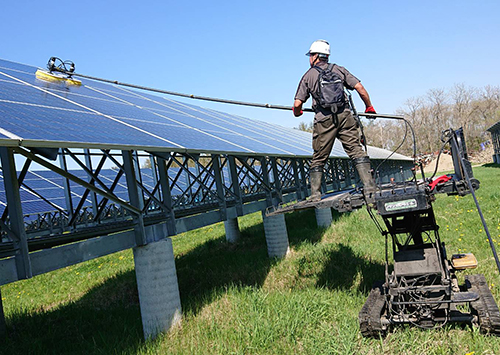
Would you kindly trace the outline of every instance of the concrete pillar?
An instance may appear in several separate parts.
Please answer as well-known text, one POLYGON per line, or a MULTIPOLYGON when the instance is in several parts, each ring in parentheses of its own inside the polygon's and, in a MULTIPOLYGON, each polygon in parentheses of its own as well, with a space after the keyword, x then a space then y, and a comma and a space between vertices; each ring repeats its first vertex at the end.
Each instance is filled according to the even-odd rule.
POLYGON ((0 291, 0 339, 5 337, 6 335, 6 325, 4 313, 3 308, 2 298, 1 293, 1 289, 0 291))
POLYGON ((144 335, 145 338, 153 338, 161 332, 167 331, 181 320, 181 305, 172 244, 171 239, 167 238, 160 241, 134 248, 133 250, 139 298, 144 335))
POLYGON ((262 211, 263 221, 266 239, 268 250, 268 255, 271 257, 285 257, 289 250, 288 236, 286 226, 284 214, 281 214, 269 217, 265 217, 265 211, 262 211))
POLYGON ((240 238, 240 232, 237 218, 228 218, 224 223, 226 235, 226 240, 231 243, 236 243, 240 238))
POLYGON ((315 211, 318 227, 326 228, 330 226, 332 222, 332 213, 331 208, 327 208, 317 209, 316 207, 315 211))

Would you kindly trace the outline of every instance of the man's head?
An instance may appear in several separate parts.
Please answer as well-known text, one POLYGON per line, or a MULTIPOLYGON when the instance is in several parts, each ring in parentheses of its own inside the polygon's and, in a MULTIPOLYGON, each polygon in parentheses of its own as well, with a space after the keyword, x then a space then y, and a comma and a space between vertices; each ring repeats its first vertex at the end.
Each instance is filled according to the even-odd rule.
POLYGON ((310 57, 310 63, 311 67, 315 65, 318 61, 328 61, 328 60, 330 53, 330 46, 328 42, 324 40, 318 40, 314 42, 313 42, 311 46, 309 51, 305 54, 310 57))

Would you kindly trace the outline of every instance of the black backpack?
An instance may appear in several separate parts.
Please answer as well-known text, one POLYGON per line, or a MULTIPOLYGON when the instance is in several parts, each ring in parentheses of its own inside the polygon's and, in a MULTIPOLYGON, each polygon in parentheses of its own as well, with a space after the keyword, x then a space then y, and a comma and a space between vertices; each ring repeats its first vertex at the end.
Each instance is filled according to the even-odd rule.
POLYGON ((318 81, 318 91, 313 95, 318 105, 324 108, 329 109, 334 113, 341 111, 345 108, 346 101, 343 81, 340 76, 333 71, 332 70, 335 64, 329 64, 326 70, 324 70, 316 66, 313 67, 319 72, 318 81))

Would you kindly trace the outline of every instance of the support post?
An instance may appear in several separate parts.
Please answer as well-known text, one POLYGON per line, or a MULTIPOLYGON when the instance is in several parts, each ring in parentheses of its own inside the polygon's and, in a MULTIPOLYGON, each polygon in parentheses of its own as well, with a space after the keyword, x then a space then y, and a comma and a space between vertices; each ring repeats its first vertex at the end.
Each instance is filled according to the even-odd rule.
POLYGON ((265 211, 262 211, 263 222, 264 226, 266 241, 268 249, 268 253, 269 257, 275 257, 282 258, 286 256, 289 251, 289 247, 288 236, 286 227, 285 218, 284 214, 280 214, 266 218, 265 211))
POLYGON ((171 239, 167 238, 144 246, 135 247, 133 250, 136 276, 144 335, 145 339, 151 338, 155 338, 159 333, 168 331, 181 320, 181 307, 178 283, 175 265, 175 261, 171 239))
POLYGON ((325 228, 329 227, 331 224, 333 219, 332 218, 332 213, 331 208, 323 208, 321 209, 315 209, 316 218, 318 227, 325 228))
POLYGON ((226 236, 226 240, 231 243, 235 243, 239 240, 241 236, 238 223, 238 219, 236 218, 228 218, 224 223, 226 236))

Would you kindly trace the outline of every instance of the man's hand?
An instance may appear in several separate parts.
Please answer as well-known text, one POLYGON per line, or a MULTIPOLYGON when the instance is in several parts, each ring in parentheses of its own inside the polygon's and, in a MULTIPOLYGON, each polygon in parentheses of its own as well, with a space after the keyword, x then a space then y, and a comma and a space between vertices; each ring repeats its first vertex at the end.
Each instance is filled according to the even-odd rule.
POLYGON ((300 117, 303 113, 303 111, 302 110, 298 111, 294 106, 293 111, 295 117, 300 117))
POLYGON ((303 101, 297 100, 294 101, 293 109, 293 113, 295 117, 299 117, 303 114, 302 107, 303 103, 301 102, 303 101))
POLYGON ((376 114, 376 112, 373 106, 369 106, 367 107, 366 108, 365 113, 371 113, 376 114))

